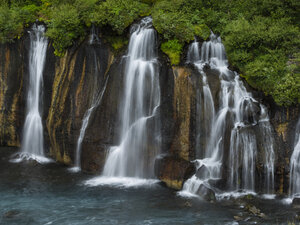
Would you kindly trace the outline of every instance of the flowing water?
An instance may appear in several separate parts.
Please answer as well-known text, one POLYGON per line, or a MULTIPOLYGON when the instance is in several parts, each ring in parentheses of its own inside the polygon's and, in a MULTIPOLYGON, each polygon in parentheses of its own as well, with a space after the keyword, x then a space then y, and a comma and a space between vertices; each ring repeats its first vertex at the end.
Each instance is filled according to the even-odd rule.
POLYGON ((55 163, 46 165, 28 161, 16 164, 7 162, 13 150, 9 148, 0 148, 0 224, 11 225, 27 224, 34 225, 67 225, 71 224, 82 225, 88 224, 92 225, 101 224, 105 225, 118 224, 146 225, 193 224, 229 224, 286 224, 295 220, 297 209, 293 209, 290 205, 282 205, 278 200, 268 200, 254 199, 246 204, 256 205, 266 216, 266 220, 250 214, 245 208, 246 203, 241 199, 235 201, 225 200, 215 203, 211 203, 194 198, 188 199, 177 196, 176 192, 156 184, 126 187, 122 186, 99 186, 83 185, 92 176, 81 173, 69 173, 64 166, 55 163), (243 219, 237 222, 234 218, 236 216, 243 219))
POLYGON ((296 127, 295 133, 294 148, 290 161, 290 196, 299 196, 300 194, 300 118, 299 120, 296 127))
POLYGON ((158 153, 159 149, 159 134, 157 112, 160 102, 160 93, 156 43, 156 33, 152 26, 152 19, 149 17, 143 19, 140 23, 132 27, 130 40, 128 48, 128 53, 125 59, 125 68, 123 80, 124 85, 123 88, 122 102, 120 108, 120 125, 121 133, 119 146, 114 146, 109 150, 103 172, 103 176, 108 177, 123 177, 150 178, 154 177, 154 163, 155 157, 158 153))
POLYGON ((24 126, 23 131, 23 136, 21 144, 21 151, 16 158, 11 161, 15 162, 19 162, 19 161, 32 159, 41 162, 45 162, 50 161, 44 157, 43 127, 42 122, 40 110, 42 105, 42 99, 41 101, 43 74, 44 66, 46 57, 46 53, 48 42, 47 38, 44 36, 45 28, 43 25, 37 25, 35 24, 29 32, 30 34, 29 66, 29 82, 27 100, 27 112, 24 126))
MULTIPOLYGON (((109 77, 107 75, 104 85, 101 90, 99 86, 98 82, 95 82, 94 92, 91 105, 90 107, 85 113, 83 118, 79 136, 77 142, 75 154, 75 163, 74 167, 70 169, 71 171, 75 172, 79 172, 81 169, 81 152, 82 142, 84 138, 87 126, 88 126, 90 117, 95 109, 101 104, 102 98, 106 88, 109 77)), ((94 26, 92 26, 89 43, 92 45, 93 44, 99 44, 100 42, 94 26)), ((96 57, 97 57, 96 52, 92 52, 94 53, 94 63, 95 67, 94 71, 94 75, 97 76, 99 75, 99 70, 96 57)))
POLYGON ((202 77, 202 86, 197 101, 197 109, 201 111, 196 116, 200 116, 204 119, 196 119, 197 126, 196 144, 197 152, 203 152, 195 156, 203 156, 194 160, 196 167, 197 173, 187 181, 185 183, 181 195, 200 194, 199 191, 202 185, 219 193, 225 190, 236 191, 242 189, 248 191, 255 191, 255 165, 258 152, 257 146, 256 125, 259 125, 259 132, 264 139, 262 143, 264 153, 265 181, 264 190, 269 194, 273 193, 274 187, 274 162, 275 158, 274 154, 272 132, 267 113, 265 107, 258 103, 246 89, 238 74, 229 70, 224 47, 220 38, 211 33, 209 41, 203 43, 200 50, 199 45, 197 41, 191 44, 188 53, 188 62, 193 64, 199 71, 202 77), (207 72, 207 65, 212 70, 218 71, 220 84, 219 99, 213 99, 207 72), (223 186, 222 190, 217 189, 212 185, 213 181, 223 180, 227 180, 227 188, 223 186), (229 146, 229 156, 227 161, 224 154, 227 142, 229 146), (224 167, 228 167, 229 174, 224 175, 224 167), (227 137, 231 141, 226 142, 227 137), (224 161, 229 164, 224 165, 224 161))

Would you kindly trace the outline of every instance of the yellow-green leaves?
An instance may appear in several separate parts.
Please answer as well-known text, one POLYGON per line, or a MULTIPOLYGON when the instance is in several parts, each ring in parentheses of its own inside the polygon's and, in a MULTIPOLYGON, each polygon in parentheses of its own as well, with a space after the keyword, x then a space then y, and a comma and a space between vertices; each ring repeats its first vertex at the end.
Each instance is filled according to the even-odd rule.
POLYGON ((172 65, 178 65, 180 62, 180 57, 182 52, 183 44, 178 41, 179 40, 174 39, 166 42, 162 43, 161 48, 162 51, 169 56, 172 65))

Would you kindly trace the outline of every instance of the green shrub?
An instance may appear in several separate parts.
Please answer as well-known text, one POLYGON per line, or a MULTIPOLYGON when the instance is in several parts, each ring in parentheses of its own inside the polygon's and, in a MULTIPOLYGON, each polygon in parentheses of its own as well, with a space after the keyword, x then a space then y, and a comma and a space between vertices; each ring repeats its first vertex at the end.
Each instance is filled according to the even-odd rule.
POLYGON ((162 51, 166 54, 167 54, 170 59, 172 65, 178 65, 180 62, 180 57, 182 52, 183 44, 178 41, 179 40, 173 39, 175 40, 170 40, 166 42, 162 43, 161 48, 162 51))
POLYGON ((100 5, 96 6, 95 11, 92 13, 91 18, 92 22, 98 25, 110 25, 114 31, 121 35, 125 29, 135 20, 142 16, 148 15, 150 11, 150 6, 142 2, 134 0, 108 0, 101 3, 100 5))
POLYGON ((8 4, 4 2, 5 3, 0 6, 0 42, 2 43, 11 42, 16 38, 20 38, 23 32, 24 28, 24 26, 28 26, 31 23, 35 21, 36 15, 37 12, 39 8, 35 5, 26 5, 22 7, 20 7, 14 6, 13 8, 9 8, 8 4))
POLYGON ((287 67, 288 55, 292 54, 298 51, 299 43, 299 28, 293 25, 285 18, 275 19, 268 17, 255 16, 252 20, 248 20, 243 17, 241 17, 228 23, 223 32, 225 38, 224 43, 226 48, 230 63, 240 69, 246 79, 250 85, 273 96, 274 100, 280 105, 290 105, 299 101, 299 88, 297 94, 292 93, 297 90, 297 85, 299 77, 296 77, 294 73, 287 67), (291 87, 292 81, 295 83, 294 87, 291 87))
POLYGON ((23 25, 20 20, 19 17, 19 16, 15 11, 8 9, 10 8, 6 5, 2 5, 1 7, 0 5, 0 39, 1 43, 10 42, 21 34, 23 30, 23 25))
POLYGON ((48 29, 46 33, 47 36, 52 39, 55 50, 55 54, 59 56, 64 55, 65 50, 73 44, 75 39, 83 35, 84 33, 83 25, 80 20, 78 11, 71 5, 65 4, 54 9, 51 14, 51 19, 48 25, 48 29))
POLYGON ((86 26, 90 27, 91 25, 91 20, 90 16, 94 11, 96 4, 99 1, 97 0, 76 0, 74 4, 79 14, 79 16, 81 20, 86 26))
POLYGON ((128 44, 128 39, 122 36, 114 35, 112 36, 104 36, 104 38, 113 48, 113 49, 117 51, 121 49, 128 44))
POLYGON ((154 6, 152 10, 153 24, 157 31, 162 34, 165 39, 169 40, 173 39, 177 39, 182 42, 188 42, 194 39, 195 35, 201 36, 204 40, 208 38, 209 34, 207 36, 207 30, 209 30, 205 24, 201 16, 201 11, 197 10, 201 5, 199 1, 191 0, 186 1, 184 0, 174 0, 170 5, 170 2, 166 0, 162 0, 157 2, 154 6))

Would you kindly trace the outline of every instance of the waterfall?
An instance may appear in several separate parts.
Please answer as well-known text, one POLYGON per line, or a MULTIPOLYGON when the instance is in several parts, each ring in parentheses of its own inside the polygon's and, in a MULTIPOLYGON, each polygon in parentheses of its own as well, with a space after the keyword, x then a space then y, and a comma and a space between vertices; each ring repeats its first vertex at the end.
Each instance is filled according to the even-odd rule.
POLYGON ((122 102, 120 108, 120 125, 121 133, 119 146, 110 147, 103 172, 103 176, 108 177, 123 177, 146 178, 152 178, 154 175, 154 161, 159 149, 159 128, 156 115, 160 104, 160 92, 158 68, 157 57, 156 33, 152 26, 152 19, 148 17, 142 20, 139 24, 133 26, 131 30, 131 35, 128 50, 128 54, 125 58, 126 62, 123 80, 124 82, 122 102))
POLYGON ((299 195, 300 193, 300 120, 299 118, 296 128, 295 133, 294 148, 290 161, 290 196, 292 196, 299 195))
MULTIPOLYGON (((109 76, 107 76, 103 87, 102 90, 99 88, 97 82, 94 83, 94 90, 92 102, 90 107, 85 113, 83 118, 79 136, 77 142, 75 154, 75 163, 74 167, 70 169, 70 171, 75 172, 79 172, 81 169, 81 152, 82 142, 84 138, 87 127, 88 126, 90 117, 93 111, 100 105, 108 82, 109 76)), ((96 32, 95 26, 93 24, 91 31, 89 42, 90 45, 95 44, 99 44, 100 42, 98 35, 96 32)), ((97 76, 99 72, 99 70, 97 62, 97 56, 95 50, 94 53, 94 63, 95 67, 94 72, 95 76, 97 76)))
POLYGON ((104 86, 101 91, 97 90, 94 95, 93 98, 91 106, 85 113, 82 121, 82 125, 80 130, 80 134, 78 139, 77 141, 75 159, 75 167, 71 168, 71 171, 76 172, 80 171, 81 169, 81 152, 82 142, 84 138, 87 126, 88 126, 89 120, 92 113, 100 104, 102 100, 102 98, 105 92, 107 85, 109 76, 107 76, 104 86))
POLYGON ((261 109, 261 114, 259 122, 259 129, 260 133, 259 135, 263 138, 262 142, 262 146, 265 152, 264 161, 264 173, 266 178, 265 179, 265 192, 268 194, 273 194, 274 192, 274 179, 275 167, 274 169, 275 161, 275 157, 274 146, 275 140, 274 140, 269 119, 266 108, 262 105, 260 105, 261 109))
POLYGON ((46 53, 48 42, 47 38, 44 36, 45 28, 43 25, 37 25, 35 24, 29 32, 30 36, 29 66, 29 83, 27 99, 27 113, 23 130, 23 136, 21 144, 21 151, 22 152, 18 153, 19 158, 12 161, 17 162, 21 161, 24 159, 26 160, 33 159, 40 162, 46 162, 50 160, 46 158, 44 156, 43 128, 40 110, 42 103, 40 98, 42 93, 41 86, 42 88, 43 73, 46 56, 46 53))
POLYGON ((200 73, 202 77, 202 92, 198 98, 197 110, 201 110, 203 119, 203 124, 198 124, 197 132, 202 132, 196 135, 197 138, 204 137, 203 145, 197 144, 201 141, 196 140, 196 151, 204 152, 203 157, 194 161, 196 165, 196 174, 185 182, 181 194, 199 194, 200 186, 203 185, 208 188, 216 190, 212 183, 221 179, 227 180, 229 190, 237 190, 241 189, 251 191, 255 191, 255 176, 256 158, 258 153, 256 127, 259 126, 259 133, 263 136, 264 140, 262 144, 264 153, 265 183, 265 188, 267 193, 272 193, 274 186, 274 162, 275 158, 274 154, 271 127, 265 107, 258 103, 246 89, 238 74, 228 69, 228 62, 226 57, 225 50, 220 38, 212 33, 209 41, 203 42, 199 54, 199 45, 196 40, 190 46, 187 58, 189 63, 193 63, 200 73), (219 74, 220 85, 219 98, 215 103, 212 96, 207 74, 205 69, 206 65, 212 70, 217 70, 219 74), (228 177, 224 179, 224 159, 228 165, 228 177), (225 147, 229 148, 229 156, 224 156, 225 147), (231 140, 229 146, 225 146, 226 138, 231 140), (227 162, 224 157, 229 157, 227 162))

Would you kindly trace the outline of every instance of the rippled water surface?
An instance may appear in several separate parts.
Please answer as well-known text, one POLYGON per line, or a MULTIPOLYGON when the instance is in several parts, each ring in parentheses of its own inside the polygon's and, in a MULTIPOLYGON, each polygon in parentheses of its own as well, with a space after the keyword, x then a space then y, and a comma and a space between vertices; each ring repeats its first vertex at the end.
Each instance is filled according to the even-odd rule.
POLYGON ((13 154, 16 150, 7 148, 0 148, 0 224, 57 224, 61 225, 68 224, 155 224, 159 225, 170 224, 284 224, 288 221, 295 222, 298 210, 289 205, 284 205, 278 200, 266 200, 254 199, 249 202, 256 205, 267 216, 263 219, 255 216, 246 210, 245 203, 241 200, 230 201, 226 200, 215 203, 208 203, 195 198, 189 199, 180 197, 176 192, 166 188, 159 184, 152 184, 148 186, 135 186, 122 187, 105 185, 96 186, 86 185, 94 176, 81 173, 69 173, 67 168, 54 163, 45 165, 40 165, 33 162, 9 163, 9 156, 13 154))

